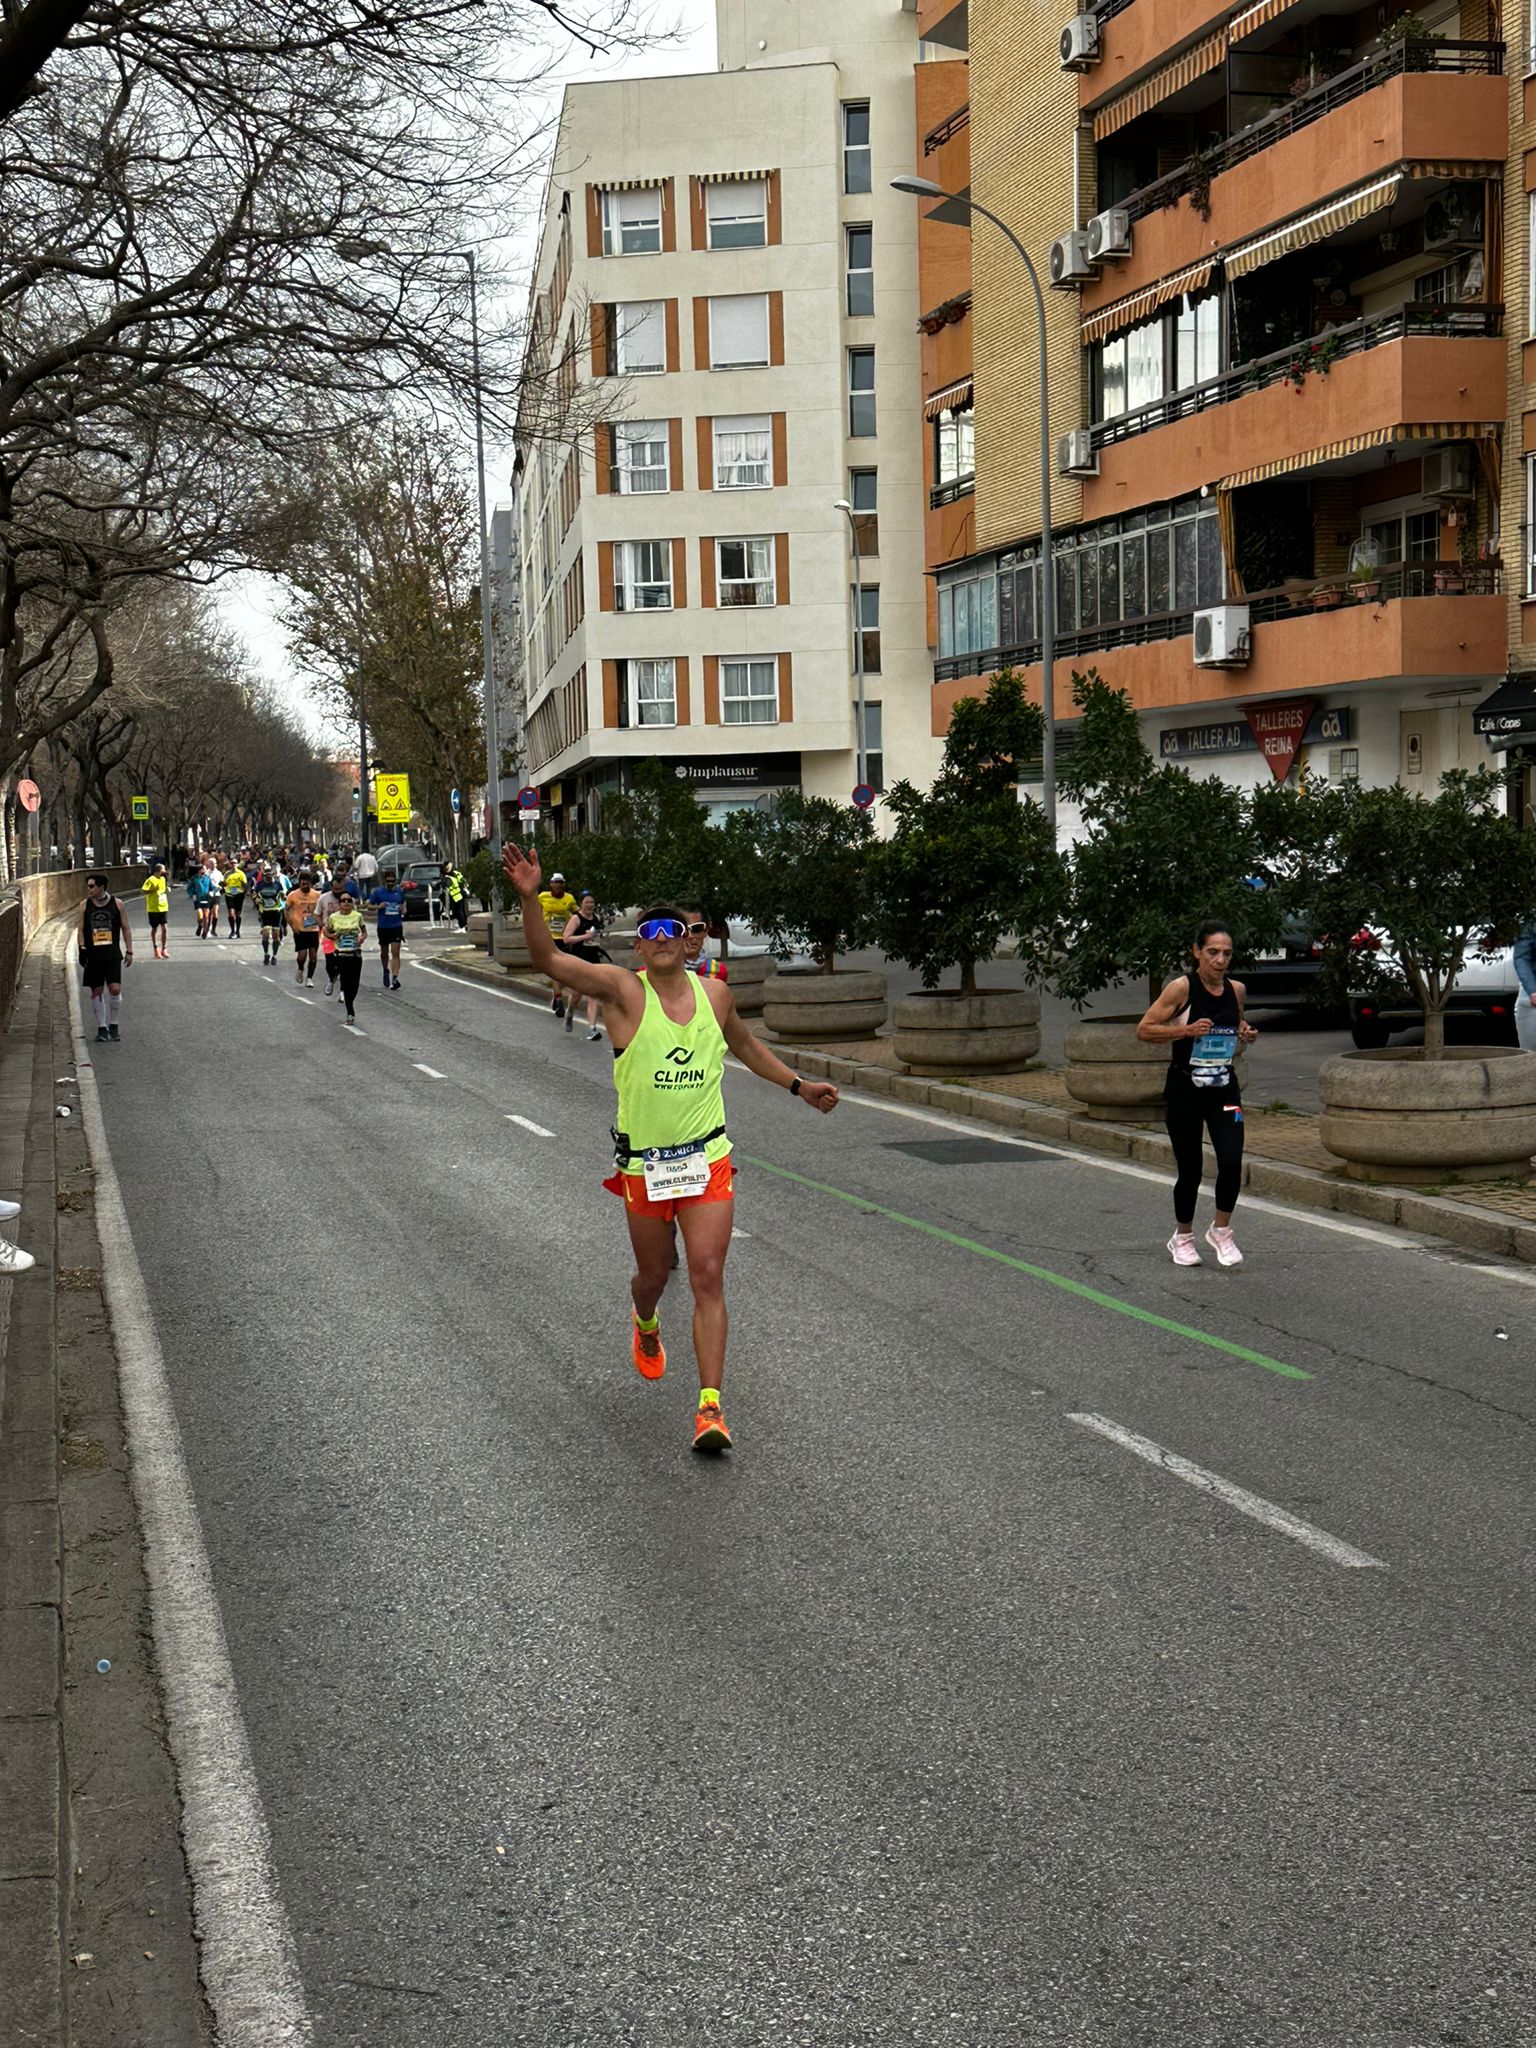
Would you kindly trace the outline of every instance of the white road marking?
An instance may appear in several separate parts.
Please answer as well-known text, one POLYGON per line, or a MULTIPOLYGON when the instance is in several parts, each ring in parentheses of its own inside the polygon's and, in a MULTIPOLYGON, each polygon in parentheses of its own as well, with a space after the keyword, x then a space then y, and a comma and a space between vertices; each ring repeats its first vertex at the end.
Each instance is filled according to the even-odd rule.
POLYGON ((731 1235, 733 1239, 748 1239, 750 1234, 738 1228, 733 1228, 731 1235))
POLYGON ((436 1080, 442 1080, 446 1078, 442 1073, 421 1062, 412 1062, 413 1066, 429 1078, 436 1080))
POLYGON ((526 1008, 552 1015, 548 1003, 543 1003, 510 992, 489 987, 463 976, 451 974, 418 961, 409 963, 414 971, 455 984, 461 988, 473 988, 495 999, 507 1001, 526 1008))
POLYGON ((1066 1419, 1097 1433, 1200 1490, 1205 1491, 1236 1510, 1301 1543, 1345 1568, 1387 1570, 1383 1563, 1269 1501, 1185 1459, 1146 1438, 1094 1413, 1071 1413, 1066 1419))
POLYGON ((366 1037, 367 1035, 361 1028, 349 1022, 344 1022, 344 1029, 353 1035, 366 1037))
POLYGON ((546 1138, 553 1138, 555 1134, 532 1120, 522 1116, 508 1113, 505 1119, 513 1122, 533 1134, 546 1138))
POLYGON ((103 1281, 118 1357, 133 1486, 143 1531, 156 1657, 183 1808, 182 1835, 191 1876, 199 1935, 200 1967, 221 2048, 301 2047, 314 2039, 287 1918, 280 1895, 243 1717, 156 1330, 108 1146, 77 1000, 71 1020, 77 1066, 90 1077, 79 1101, 95 1175, 95 1210, 103 1263, 103 1281))
POLYGON ((312 1004, 314 999, 291 990, 287 992, 292 999, 308 1004, 312 1004))

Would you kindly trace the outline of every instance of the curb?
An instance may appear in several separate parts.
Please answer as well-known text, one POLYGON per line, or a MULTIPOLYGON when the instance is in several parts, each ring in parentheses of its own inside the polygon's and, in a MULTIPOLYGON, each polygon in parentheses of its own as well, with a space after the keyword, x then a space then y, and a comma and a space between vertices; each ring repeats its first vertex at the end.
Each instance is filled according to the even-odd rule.
MULTIPOLYGON (((785 1064, 811 1077, 986 1123, 1015 1132, 1152 1167, 1172 1169, 1172 1149, 1166 1137, 1145 1128, 1118 1125, 948 1081, 934 1081, 826 1053, 775 1043, 772 1049, 785 1064)), ((1507 1257, 1536 1265, 1536 1224, 1461 1202, 1378 1184, 1337 1179, 1311 1168, 1252 1156, 1244 1158, 1243 1187, 1250 1193, 1300 1208, 1335 1213, 1356 1220, 1431 1236, 1486 1255, 1507 1257)), ((496 965, 440 959, 432 964, 463 979, 530 994, 543 994, 543 983, 526 982, 496 965)))

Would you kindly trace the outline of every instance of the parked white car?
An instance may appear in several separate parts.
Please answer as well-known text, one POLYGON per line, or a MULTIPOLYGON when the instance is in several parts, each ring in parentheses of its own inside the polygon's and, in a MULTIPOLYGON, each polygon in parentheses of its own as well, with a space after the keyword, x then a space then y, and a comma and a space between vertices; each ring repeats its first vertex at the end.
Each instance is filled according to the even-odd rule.
MULTIPOLYGON (((1452 989, 1446 1005, 1446 1015, 1477 1017, 1486 1029, 1489 1043, 1512 1043, 1516 1041, 1515 1008, 1520 990, 1513 963, 1513 947, 1504 947, 1484 959, 1474 955, 1467 960, 1452 989)), ((1350 1025, 1354 1045, 1366 1050, 1385 1046, 1393 1032, 1419 1026, 1422 1017, 1416 1007, 1397 1000, 1384 1005, 1376 996, 1351 996, 1350 1025)))

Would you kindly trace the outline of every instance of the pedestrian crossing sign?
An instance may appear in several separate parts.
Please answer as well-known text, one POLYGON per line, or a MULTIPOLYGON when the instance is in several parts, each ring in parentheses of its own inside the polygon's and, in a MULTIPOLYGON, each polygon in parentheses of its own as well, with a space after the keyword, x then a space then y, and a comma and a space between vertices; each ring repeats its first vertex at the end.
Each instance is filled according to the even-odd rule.
POLYGON ((411 806, 408 775, 380 775, 376 779, 376 815, 381 824, 404 824, 409 822, 411 806))
POLYGON ((131 812, 133 820, 147 821, 150 816, 150 803, 147 796, 134 796, 131 800, 131 812))

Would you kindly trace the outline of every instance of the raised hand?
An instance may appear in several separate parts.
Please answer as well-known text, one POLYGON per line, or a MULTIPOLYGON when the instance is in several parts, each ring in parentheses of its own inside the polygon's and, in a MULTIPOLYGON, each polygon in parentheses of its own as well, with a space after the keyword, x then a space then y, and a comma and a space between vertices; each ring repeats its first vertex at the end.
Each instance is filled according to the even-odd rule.
POLYGON ((520 897, 526 901, 536 898, 542 885, 541 865, 536 851, 530 850, 526 853, 514 843, 509 842, 504 847, 502 862, 504 873, 520 897))

